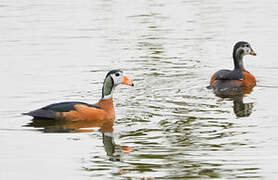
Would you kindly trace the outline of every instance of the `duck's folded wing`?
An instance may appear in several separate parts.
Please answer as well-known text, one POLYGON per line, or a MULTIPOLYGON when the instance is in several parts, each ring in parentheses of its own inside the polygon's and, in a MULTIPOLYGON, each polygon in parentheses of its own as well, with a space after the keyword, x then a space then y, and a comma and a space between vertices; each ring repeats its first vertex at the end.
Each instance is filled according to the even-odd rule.
POLYGON ((236 70, 230 71, 232 70, 221 70, 217 72, 216 72, 213 77, 215 81, 216 80, 242 80, 244 76, 243 76, 242 72, 244 71, 240 70, 236 70))
POLYGON ((51 104, 49 105, 44 107, 27 113, 22 113, 25 115, 33 116, 35 118, 42 118, 55 119, 56 117, 56 113, 59 112, 66 112, 78 110, 76 109, 76 105, 83 105, 89 107, 100 109, 100 107, 95 105, 85 103, 81 102, 62 102, 60 103, 51 104))
POLYGON ((82 102, 63 102, 59 103, 51 104, 42 108, 43 109, 48 109, 58 112, 67 112, 72 110, 76 110, 75 105, 84 105, 90 107, 92 107, 100 109, 100 107, 95 105, 89 104, 82 102))

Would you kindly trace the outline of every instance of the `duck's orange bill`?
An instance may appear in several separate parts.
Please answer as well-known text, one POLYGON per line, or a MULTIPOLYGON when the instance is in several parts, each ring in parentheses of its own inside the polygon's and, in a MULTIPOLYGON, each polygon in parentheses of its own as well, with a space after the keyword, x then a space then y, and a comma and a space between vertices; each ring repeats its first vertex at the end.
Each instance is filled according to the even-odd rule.
POLYGON ((134 85, 130 79, 128 77, 124 76, 124 79, 122 83, 123 84, 131 86, 135 86, 134 85))
POLYGON ((256 54, 252 48, 249 54, 253 56, 256 56, 256 54))

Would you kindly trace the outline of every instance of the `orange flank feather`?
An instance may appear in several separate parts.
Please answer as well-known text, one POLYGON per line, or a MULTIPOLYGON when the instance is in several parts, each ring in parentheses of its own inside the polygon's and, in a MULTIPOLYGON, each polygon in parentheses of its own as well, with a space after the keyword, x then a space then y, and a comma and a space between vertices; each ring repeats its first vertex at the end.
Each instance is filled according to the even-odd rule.
POLYGON ((256 84, 256 80, 254 76, 250 73, 246 71, 242 72, 242 73, 244 77, 242 81, 242 86, 248 88, 253 88, 256 84))
POLYGON ((210 80, 210 85, 212 86, 215 80, 215 78, 214 74, 213 74, 210 80))
POLYGON ((56 117, 59 119, 74 121, 97 121, 110 120, 114 120, 115 116, 112 97, 111 99, 106 100, 102 100, 97 103, 96 105, 100 107, 101 109, 90 107, 80 104, 75 105, 76 110, 72 110, 68 112, 58 112, 56 113, 56 117))

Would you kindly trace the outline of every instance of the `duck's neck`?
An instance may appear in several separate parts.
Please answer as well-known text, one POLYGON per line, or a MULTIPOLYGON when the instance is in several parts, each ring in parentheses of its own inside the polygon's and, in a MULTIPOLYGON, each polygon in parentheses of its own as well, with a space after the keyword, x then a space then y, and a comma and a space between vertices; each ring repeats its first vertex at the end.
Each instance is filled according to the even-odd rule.
POLYGON ((110 76, 106 77, 106 78, 103 84, 102 91, 102 100, 104 100, 111 99, 112 97, 113 92, 114 88, 114 83, 111 77, 110 76))
POLYGON ((102 108, 100 109, 114 109, 113 100, 113 98, 108 98, 110 99, 100 99, 98 103, 96 104, 100 107, 102 108))
POLYGON ((98 106, 103 110, 107 112, 108 117, 106 118, 110 119, 114 119, 115 117, 114 109, 113 100, 112 96, 114 88, 114 83, 111 77, 109 76, 107 76, 103 84, 102 91, 102 97, 100 101, 96 104, 98 106))
POLYGON ((246 70, 245 69, 243 63, 243 53, 239 52, 234 52, 233 55, 234 65, 234 69, 246 70))
POLYGON ((107 95, 102 95, 101 101, 102 100, 108 100, 113 98, 112 93, 107 95))

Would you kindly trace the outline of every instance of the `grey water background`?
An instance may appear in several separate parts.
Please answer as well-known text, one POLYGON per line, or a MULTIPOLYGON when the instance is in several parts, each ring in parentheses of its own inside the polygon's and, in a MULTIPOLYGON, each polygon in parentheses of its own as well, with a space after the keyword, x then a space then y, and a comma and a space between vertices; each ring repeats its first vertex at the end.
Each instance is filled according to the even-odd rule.
POLYGON ((186 0, 171 1, 161 0, 83 0, 79 1, 67 0, 50 0, 46 1, 24 0, 0 0, 0 78, 1 82, 0 127, 0 179, 111 179, 130 179, 151 178, 155 179, 212 178, 226 179, 231 178, 274 179, 278 176, 278 117, 277 113, 278 81, 277 49, 278 19, 278 2, 274 0, 259 1, 235 0, 228 1, 212 0, 208 1, 198 0, 194 1, 186 0), (96 128, 87 128, 96 131, 82 133, 62 131, 30 126, 31 118, 20 114, 49 104, 64 101, 82 101, 94 104, 101 96, 101 88, 104 77, 109 70, 121 68, 129 78, 134 81, 135 87, 118 86, 114 94, 116 117, 113 134, 110 135, 118 149, 116 159, 106 149, 104 137, 96 128), (251 94, 243 97, 243 101, 248 107, 247 112, 236 113, 235 100, 218 98, 206 88, 212 73, 223 68, 233 69, 231 53, 234 43, 240 40, 247 40, 256 52, 256 57, 247 56, 244 60, 245 67, 257 77, 257 85, 251 94), (126 153, 119 147, 130 147, 130 152, 126 153))

